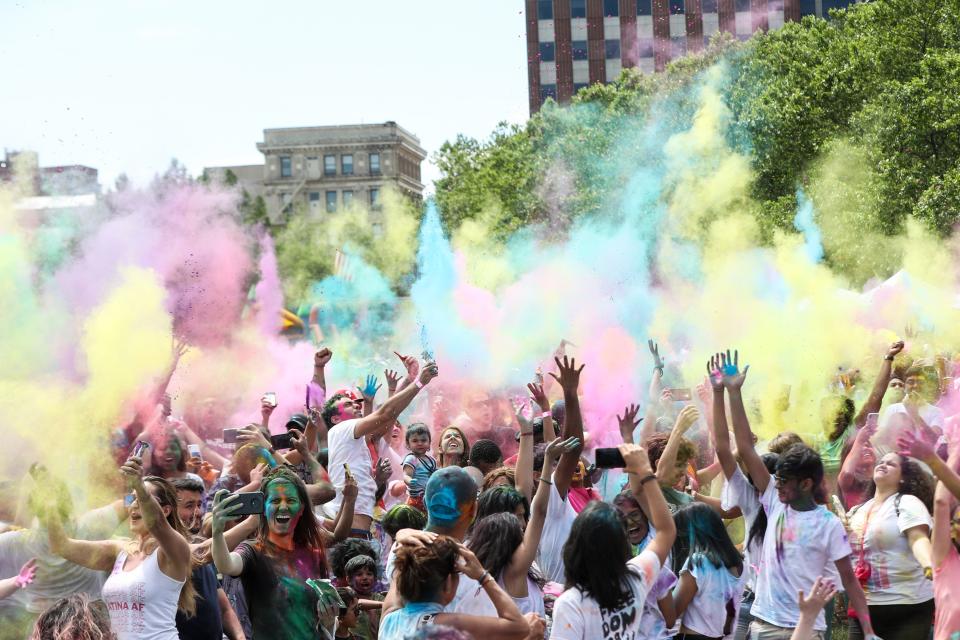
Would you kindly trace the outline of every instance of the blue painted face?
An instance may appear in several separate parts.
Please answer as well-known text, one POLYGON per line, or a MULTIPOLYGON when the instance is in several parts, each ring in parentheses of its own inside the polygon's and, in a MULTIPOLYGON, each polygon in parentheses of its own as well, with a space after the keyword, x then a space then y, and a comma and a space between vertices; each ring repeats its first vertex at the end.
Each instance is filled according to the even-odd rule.
POLYGON ((266 494, 265 515, 268 520, 268 527, 274 534, 285 535, 294 531, 303 511, 303 505, 297 492, 296 486, 291 482, 282 478, 271 481, 266 488, 266 494))

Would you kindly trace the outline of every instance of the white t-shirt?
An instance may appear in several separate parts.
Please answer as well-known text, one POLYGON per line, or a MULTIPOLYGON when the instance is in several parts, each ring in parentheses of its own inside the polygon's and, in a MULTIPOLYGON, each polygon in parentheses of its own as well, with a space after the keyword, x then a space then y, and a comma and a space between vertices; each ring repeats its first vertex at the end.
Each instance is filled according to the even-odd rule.
MULTIPOLYGON (((724 483, 721 493, 721 505, 723 509, 728 510, 736 507, 740 507, 744 520, 744 545, 746 544, 751 529, 761 509, 758 491, 750 483, 738 466, 732 477, 724 483)), ((755 561, 759 558, 762 545, 762 539, 757 539, 749 546, 744 546, 744 574, 745 579, 744 586, 755 591, 756 573, 755 561)))
POLYGON ((680 573, 688 572, 697 582, 697 591, 683 615, 682 622, 683 626, 699 634, 709 637, 723 637, 728 614, 728 602, 736 616, 743 593, 743 577, 735 575, 725 567, 713 565, 707 557, 699 552, 688 557, 680 573))
MULTIPOLYGON (((888 405, 879 418, 879 425, 880 429, 886 429, 888 426, 893 427, 908 426, 912 424, 912 421, 903 402, 888 405)), ((930 404, 924 404, 918 407, 918 413, 923 420, 928 426, 938 428, 942 431, 945 426, 945 419, 943 411, 940 408, 930 404)))
POLYGON ((899 519, 896 514, 896 494, 890 496, 881 504, 874 507, 875 501, 871 499, 857 507, 850 518, 851 538, 855 562, 860 558, 860 547, 868 517, 870 522, 867 527, 865 560, 872 568, 865 589, 868 605, 907 605, 927 602, 933 598, 933 586, 931 581, 925 579, 923 569, 912 553, 904 532, 912 527, 924 525, 932 529, 932 518, 923 503, 913 495, 902 495, 899 504, 899 519))
POLYGON ((358 418, 339 423, 329 430, 327 438, 329 464, 328 471, 331 482, 337 490, 337 494, 330 504, 330 509, 334 512, 338 512, 342 501, 342 490, 345 482, 344 463, 348 464, 351 472, 358 485, 358 494, 355 506, 355 514, 372 517, 375 504, 376 484, 372 473, 373 463, 370 451, 364 437, 354 437, 354 431, 358 418))
POLYGON ((645 600, 641 617, 641 627, 644 633, 643 640, 665 640, 675 635, 674 629, 666 629, 665 620, 657 602, 670 594, 677 582, 677 577, 669 567, 662 566, 655 582, 645 600))
MULTIPOLYGON (((807 592, 817 577, 830 575, 835 562, 851 555, 851 547, 840 519, 822 505, 808 511, 796 511, 779 500, 775 483, 772 478, 760 500, 767 514, 768 522, 761 554, 759 558, 755 592, 756 598, 751 612, 754 617, 780 627, 794 628, 798 620, 797 593, 801 590, 807 592)), ((826 626, 822 610, 814 626, 815 630, 825 630, 826 626)))
POLYGON ((548 486, 550 492, 545 520, 537 553, 536 561, 546 580, 561 584, 565 584, 565 574, 563 560, 563 547, 567 540, 573 523, 577 515, 567 499, 561 497, 554 484, 548 486))
POLYGON ((630 596, 622 606, 615 610, 602 609, 592 597, 586 596, 576 587, 568 589, 555 602, 553 613, 552 640, 629 640, 645 637, 642 625, 642 610, 648 594, 653 587, 661 569, 660 559, 651 550, 645 550, 628 562, 628 567, 633 570, 629 573, 630 596))

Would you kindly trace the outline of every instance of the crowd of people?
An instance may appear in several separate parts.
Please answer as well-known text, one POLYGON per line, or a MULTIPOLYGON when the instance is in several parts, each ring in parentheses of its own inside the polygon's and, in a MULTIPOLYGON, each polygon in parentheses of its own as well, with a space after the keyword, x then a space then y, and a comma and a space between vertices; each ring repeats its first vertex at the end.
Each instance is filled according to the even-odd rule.
POLYGON ((650 394, 618 415, 619 445, 596 448, 581 407, 583 365, 558 352, 554 370, 528 384, 529 397, 504 416, 503 398, 479 392, 465 393, 460 408, 433 402, 432 424, 406 419, 415 400, 441 373, 435 362, 397 354, 399 373, 387 369, 385 400, 373 376, 360 387, 328 392, 326 369, 334 354, 324 348, 316 352, 302 412, 286 417, 285 429, 270 428, 276 395, 261 397, 262 422, 235 429, 201 417, 192 422, 173 418, 167 387, 183 348, 179 347, 156 395, 156 413, 119 428, 112 445, 119 470, 114 501, 81 514, 75 507, 70 479, 35 464, 19 483, 18 500, 0 506, 0 638, 83 640, 461 639, 650 640, 821 640, 837 637, 895 640, 960 639, 960 539, 959 443, 943 408, 954 394, 950 361, 912 359, 899 341, 877 356, 877 378, 866 388, 855 370, 824 378, 821 436, 783 431, 763 440, 750 428, 758 410, 742 394, 749 370, 734 350, 706 357, 705 380, 692 391, 665 389, 665 365, 653 341, 650 394))

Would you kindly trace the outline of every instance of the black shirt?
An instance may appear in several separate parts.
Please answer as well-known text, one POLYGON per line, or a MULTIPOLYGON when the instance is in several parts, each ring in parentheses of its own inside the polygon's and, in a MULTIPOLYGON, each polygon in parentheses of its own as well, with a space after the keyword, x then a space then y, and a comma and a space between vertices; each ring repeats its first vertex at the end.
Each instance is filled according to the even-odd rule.
POLYGON ((181 640, 205 640, 214 639, 219 640, 223 635, 221 611, 219 604, 217 591, 219 586, 215 570, 211 564, 206 564, 196 568, 192 574, 191 580, 197 593, 196 604, 196 613, 194 617, 188 618, 179 610, 176 615, 176 626, 181 640))

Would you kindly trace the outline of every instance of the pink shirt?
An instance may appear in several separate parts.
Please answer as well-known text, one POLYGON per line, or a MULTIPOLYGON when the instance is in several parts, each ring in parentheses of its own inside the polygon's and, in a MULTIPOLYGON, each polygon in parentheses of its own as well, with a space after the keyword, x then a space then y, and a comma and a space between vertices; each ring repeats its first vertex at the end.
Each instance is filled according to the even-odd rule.
POLYGON ((934 597, 936 605, 934 632, 934 640, 954 640, 960 636, 960 556, 952 543, 948 553, 940 566, 934 570, 934 597))

